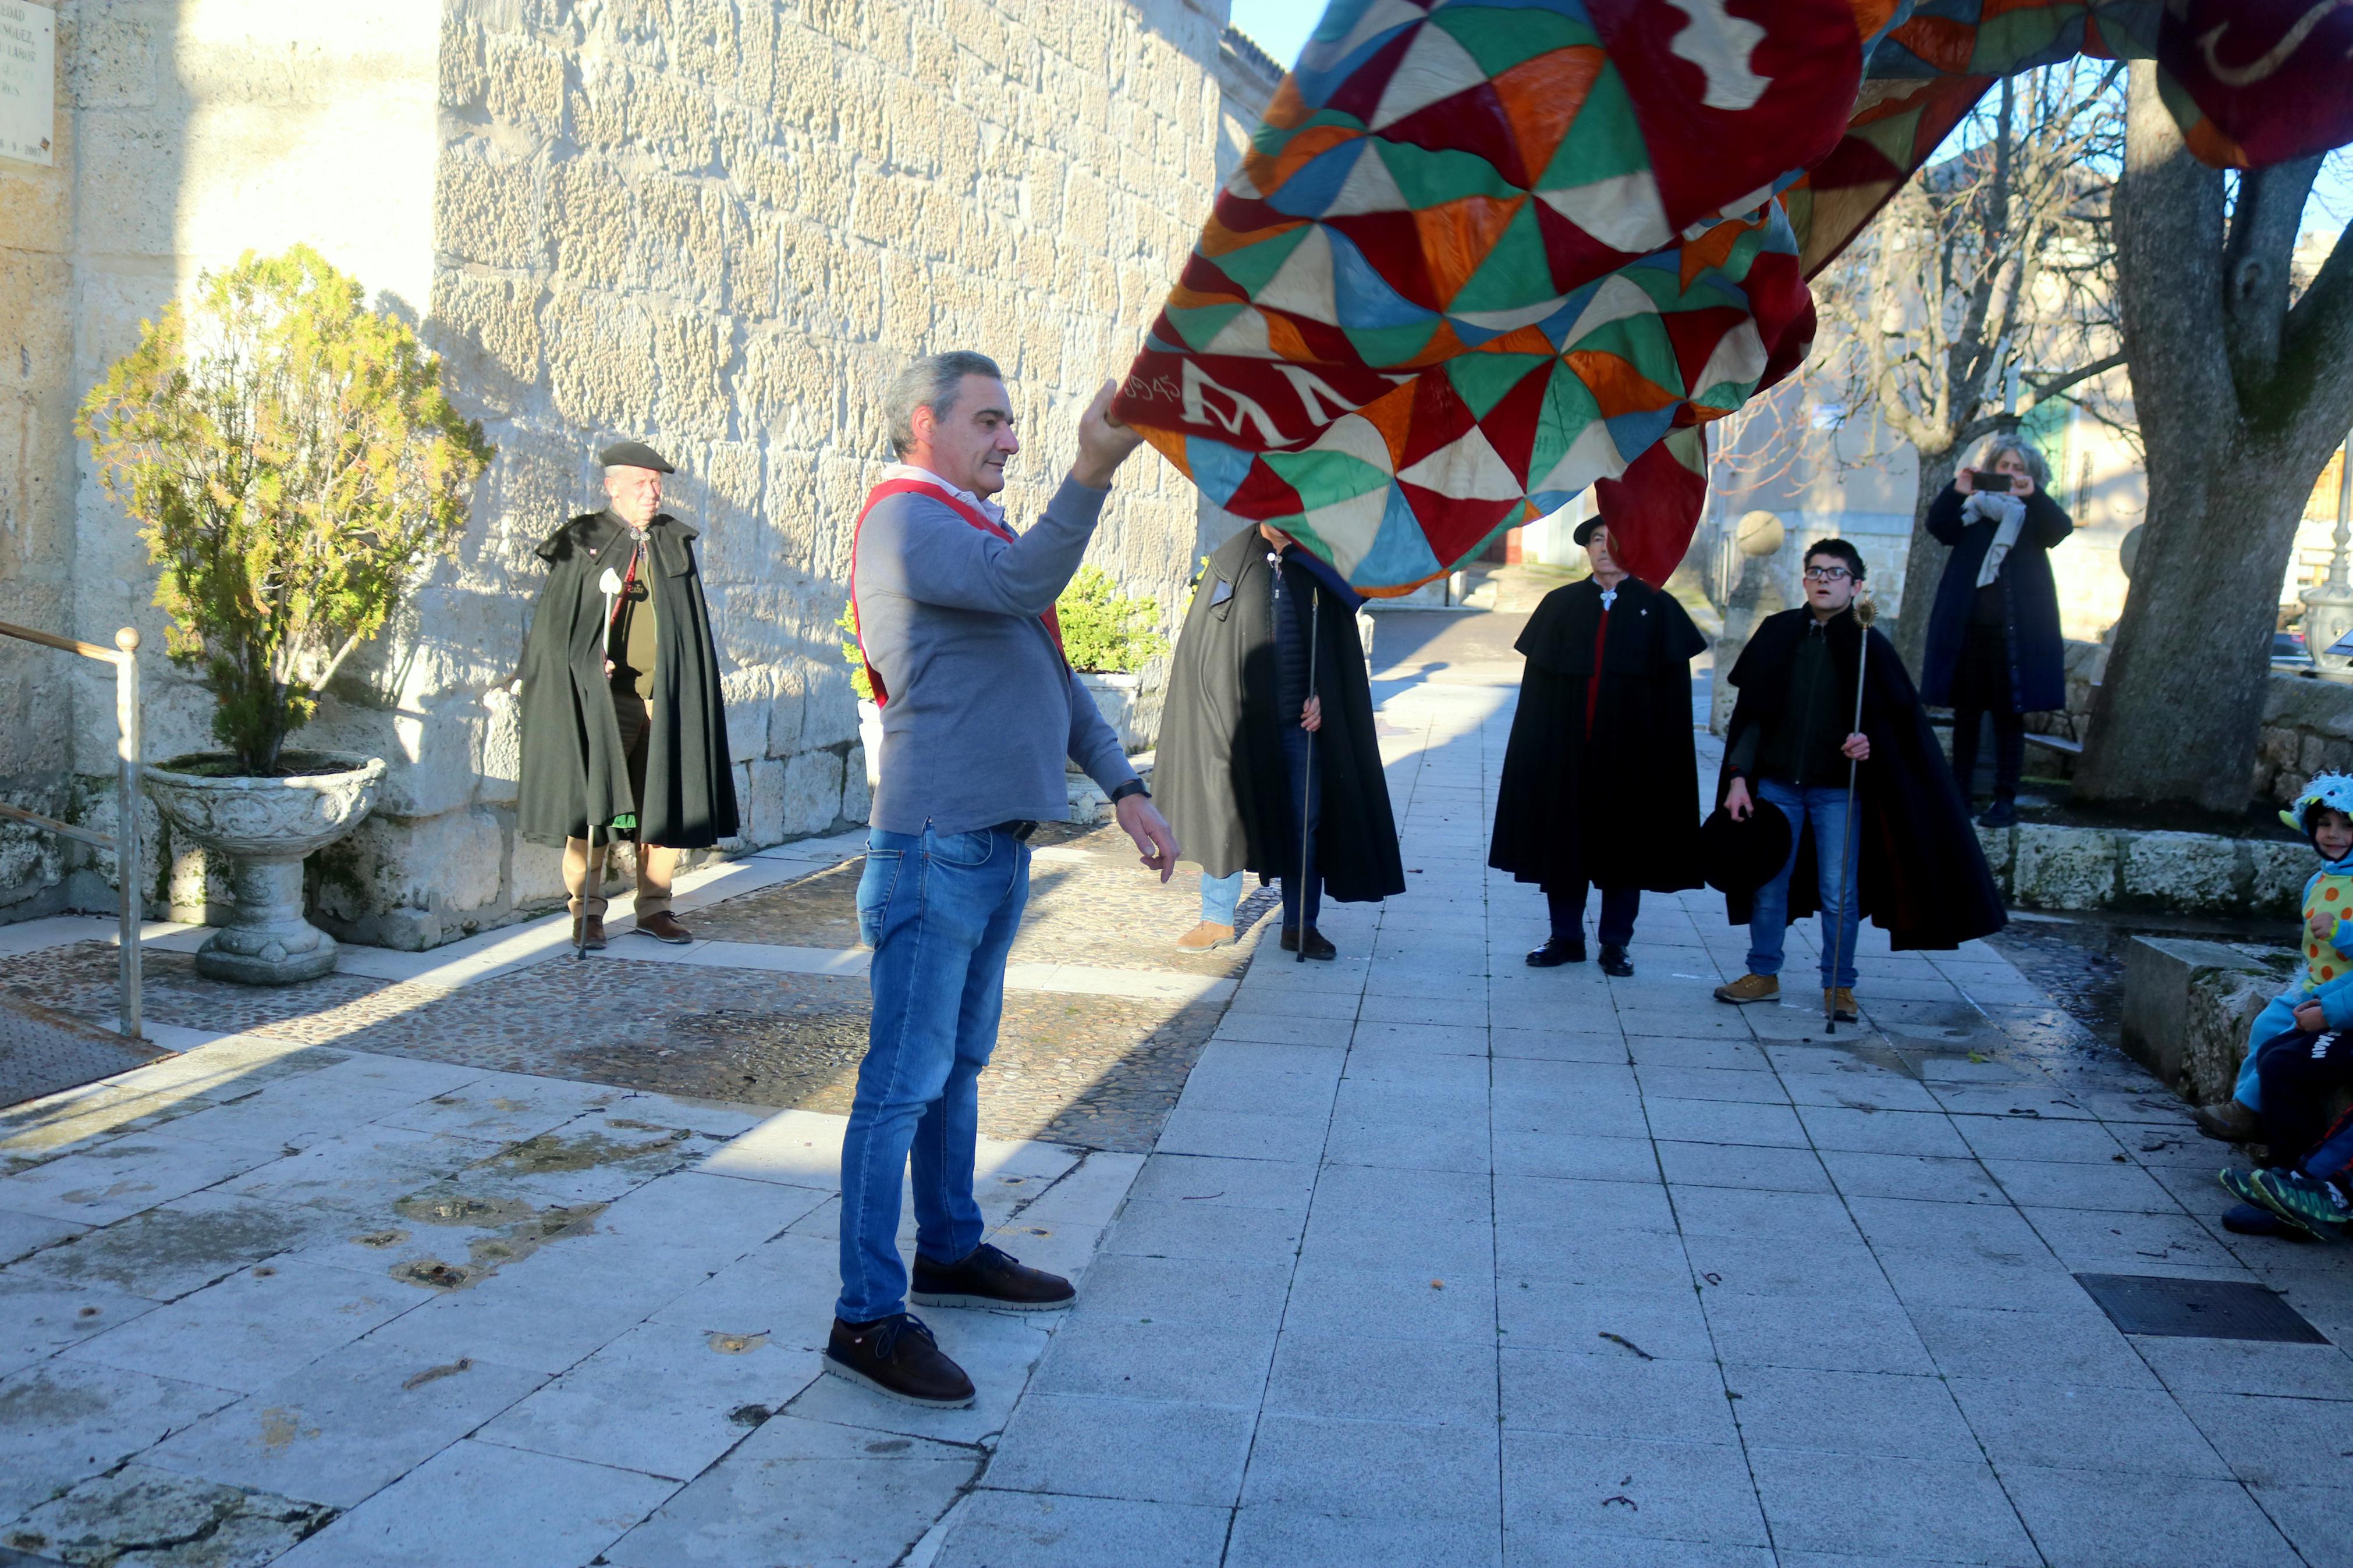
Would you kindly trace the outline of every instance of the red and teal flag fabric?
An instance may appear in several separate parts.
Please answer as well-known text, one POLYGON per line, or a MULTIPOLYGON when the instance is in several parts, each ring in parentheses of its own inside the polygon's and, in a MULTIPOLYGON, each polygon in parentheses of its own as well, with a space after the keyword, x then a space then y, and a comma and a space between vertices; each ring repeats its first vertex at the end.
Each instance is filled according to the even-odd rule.
POLYGON ((1122 389, 1116 409, 1222 509, 1293 532, 1371 595, 1403 593, 1471 558, 1500 530, 1558 508, 1592 485, 1630 568, 1655 583, 1683 557, 1705 494, 1705 427, 1802 363, 1815 324, 1805 278, 1852 237, 1999 74, 2080 54, 2157 56, 2191 148, 2216 163, 2268 163, 2353 138, 2353 6, 2324 0, 1333 0, 1226 189, 1122 389))

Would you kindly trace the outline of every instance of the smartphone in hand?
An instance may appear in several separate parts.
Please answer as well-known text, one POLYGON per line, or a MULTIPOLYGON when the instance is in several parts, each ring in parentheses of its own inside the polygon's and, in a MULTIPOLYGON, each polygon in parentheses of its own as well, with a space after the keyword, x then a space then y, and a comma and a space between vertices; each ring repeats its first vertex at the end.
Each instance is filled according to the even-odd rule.
POLYGON ((2007 472, 1986 470, 1972 470, 1972 485, 1977 491, 2006 493, 2013 489, 2013 476, 2007 472))

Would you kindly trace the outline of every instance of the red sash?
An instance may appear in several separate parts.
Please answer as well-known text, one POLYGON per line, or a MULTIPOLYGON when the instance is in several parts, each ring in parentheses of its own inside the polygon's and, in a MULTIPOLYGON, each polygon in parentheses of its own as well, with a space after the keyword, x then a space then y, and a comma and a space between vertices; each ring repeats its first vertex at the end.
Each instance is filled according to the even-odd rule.
MULTIPOLYGON (((1016 542, 1017 536, 939 485, 921 480, 902 479, 881 483, 870 491, 853 531, 850 587, 852 623, 863 623, 857 606, 856 567, 858 541, 866 517, 881 500, 902 493, 919 493, 944 503, 971 526, 1008 543, 1016 542)), ((863 646, 862 630, 852 629, 879 709, 887 705, 889 695, 881 674, 873 667, 863 646)), ((1067 667, 1057 613, 1051 605, 1039 617, 1067 667)))

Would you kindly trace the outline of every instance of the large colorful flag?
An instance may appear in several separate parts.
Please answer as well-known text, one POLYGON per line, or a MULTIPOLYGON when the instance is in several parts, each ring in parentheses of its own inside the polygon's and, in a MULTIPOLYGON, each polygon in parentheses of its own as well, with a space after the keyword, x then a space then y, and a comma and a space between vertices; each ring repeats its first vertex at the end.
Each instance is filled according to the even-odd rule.
POLYGON ((1117 410, 1226 510, 1293 532, 1372 595, 1403 593, 1473 556, 1497 531, 1564 505, 1590 485, 1636 573, 1661 581, 1686 550, 1705 491, 1705 427, 1802 363, 1814 325, 1805 279, 1852 238, 1999 75, 2080 55, 2156 57, 2191 149, 2217 164, 2266 163, 2353 140, 2353 5, 2327 0, 1334 0, 1225 190, 1121 392, 1117 410))

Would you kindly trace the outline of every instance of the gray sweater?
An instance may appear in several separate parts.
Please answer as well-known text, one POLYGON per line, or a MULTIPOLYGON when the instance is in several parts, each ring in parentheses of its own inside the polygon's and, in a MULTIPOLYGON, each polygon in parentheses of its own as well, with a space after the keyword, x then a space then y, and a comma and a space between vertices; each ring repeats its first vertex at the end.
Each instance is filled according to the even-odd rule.
POLYGON ((975 528, 944 504, 922 494, 886 497, 867 515, 857 545, 856 583, 864 650, 890 696, 883 709, 880 780, 870 818, 873 826, 902 834, 967 832, 1013 819, 1060 821, 1068 816, 1065 757, 1075 762, 1106 792, 1135 776, 1088 691, 1067 668, 1040 620, 1077 570, 1108 493, 1065 479, 1039 521, 1011 544, 975 528))

